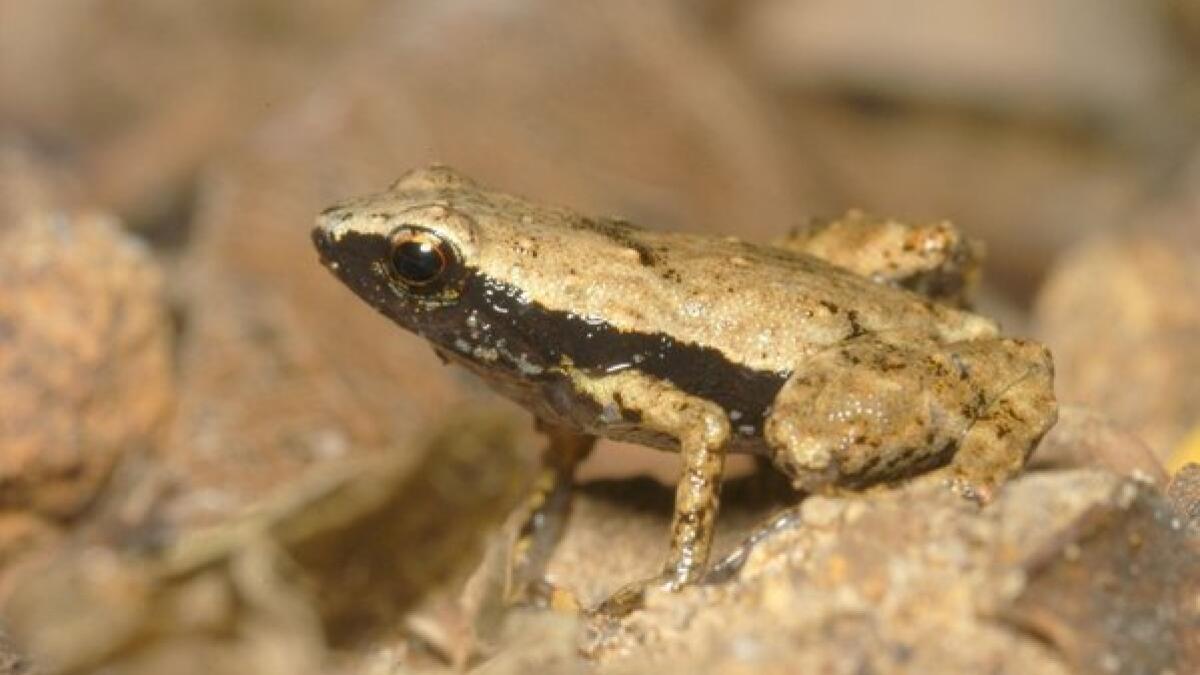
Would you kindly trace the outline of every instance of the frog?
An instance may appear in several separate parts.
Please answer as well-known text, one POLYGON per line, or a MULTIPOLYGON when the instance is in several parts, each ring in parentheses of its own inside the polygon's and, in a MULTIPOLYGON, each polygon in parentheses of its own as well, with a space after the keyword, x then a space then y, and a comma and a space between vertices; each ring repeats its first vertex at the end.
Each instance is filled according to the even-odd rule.
MULTIPOLYGON (((703 580, 710 555, 725 459, 730 454, 751 454, 781 471, 800 492, 863 490, 926 476, 977 502, 988 502, 1005 481, 1019 472, 1057 416, 1051 352, 1034 341, 1001 335, 997 322, 956 305, 905 285, 905 278, 928 278, 938 268, 972 269, 959 245, 906 274, 877 276, 830 261, 830 240, 862 241, 863 237, 793 235, 777 246, 728 236, 650 229, 619 218, 591 216, 489 188, 444 165, 411 170, 382 192, 345 200, 321 211, 311 235, 321 263, 358 297, 401 327, 424 338, 443 361, 465 368, 493 389, 531 411, 550 441, 514 558, 514 586, 529 589, 541 583, 547 557, 561 534, 576 470, 600 436, 680 454, 680 467, 664 565, 659 576, 620 588, 599 609, 620 613, 635 607, 649 587, 677 590, 703 580)), ((940 226, 916 232, 918 243, 961 241, 940 226)), ((884 262, 892 257, 875 245, 870 256, 884 262)), ((858 230, 867 221, 851 213, 858 230)))

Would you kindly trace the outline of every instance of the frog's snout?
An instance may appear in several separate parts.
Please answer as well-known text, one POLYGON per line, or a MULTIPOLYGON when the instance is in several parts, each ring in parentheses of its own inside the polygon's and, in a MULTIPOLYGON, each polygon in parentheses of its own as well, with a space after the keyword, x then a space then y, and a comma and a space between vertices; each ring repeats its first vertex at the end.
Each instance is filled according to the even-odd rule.
POLYGON ((320 261, 324 265, 328 265, 332 258, 332 254, 334 246, 334 242, 328 231, 323 226, 319 225, 312 229, 311 236, 314 245, 318 252, 320 261))

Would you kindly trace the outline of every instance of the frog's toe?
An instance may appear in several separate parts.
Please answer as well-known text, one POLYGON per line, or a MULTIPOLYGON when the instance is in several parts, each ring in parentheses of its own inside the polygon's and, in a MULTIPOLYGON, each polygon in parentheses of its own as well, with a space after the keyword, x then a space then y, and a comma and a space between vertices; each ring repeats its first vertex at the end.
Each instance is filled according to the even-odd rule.
POLYGON ((510 590, 506 597, 506 604, 511 607, 532 607, 566 613, 577 613, 581 611, 582 606, 574 592, 567 588, 557 585, 546 579, 542 578, 528 581, 520 584, 510 590))
POLYGON ((998 491, 998 485, 994 483, 972 483, 963 479, 956 479, 951 481, 951 486, 955 493, 964 498, 982 505, 986 505, 993 501, 998 491))
POLYGON ((948 465, 918 478, 913 482, 927 481, 948 487, 951 492, 960 497, 981 506, 985 506, 994 500, 998 494, 1004 478, 998 477, 992 480, 985 480, 960 474, 953 465, 948 465))
POLYGON ((599 604, 591 613, 612 618, 617 618, 625 616, 637 610, 644 608, 646 593, 651 590, 658 590, 673 592, 680 590, 685 584, 673 575, 664 573, 657 576, 636 581, 625 585, 599 604))

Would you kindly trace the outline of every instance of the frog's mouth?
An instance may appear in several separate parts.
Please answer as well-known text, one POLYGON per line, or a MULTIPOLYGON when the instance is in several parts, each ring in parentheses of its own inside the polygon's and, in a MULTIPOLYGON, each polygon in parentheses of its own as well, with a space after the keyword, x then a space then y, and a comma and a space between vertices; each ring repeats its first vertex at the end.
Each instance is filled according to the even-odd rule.
POLYGON ((407 328, 411 329, 410 310, 403 298, 394 292, 381 266, 386 259, 390 246, 387 238, 382 235, 349 231, 332 232, 327 228, 320 225, 312 230, 311 235, 321 263, 352 291, 374 308, 407 328))
POLYGON ((311 237, 318 254, 320 263, 348 282, 344 276, 344 272, 355 267, 356 262, 363 267, 369 267, 371 258, 380 251, 386 250, 382 237, 343 232, 335 234, 323 224, 312 228, 311 237), (363 246, 347 239, 378 239, 376 243, 363 246), (356 251, 359 255, 353 255, 356 251))
POLYGON ((322 226, 319 225, 311 230, 311 236, 314 246, 317 250, 320 263, 327 268, 331 267, 332 259, 331 252, 334 246, 331 236, 322 226))

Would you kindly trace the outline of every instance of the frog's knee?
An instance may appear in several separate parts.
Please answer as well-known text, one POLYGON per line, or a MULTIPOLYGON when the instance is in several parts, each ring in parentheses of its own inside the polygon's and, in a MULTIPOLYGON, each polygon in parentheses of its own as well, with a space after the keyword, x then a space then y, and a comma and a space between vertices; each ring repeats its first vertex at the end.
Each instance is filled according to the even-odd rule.
POLYGON ((804 425, 791 418, 768 418, 764 431, 771 453, 771 462, 790 479, 795 488, 810 492, 835 483, 839 475, 835 461, 835 446, 826 438, 813 436, 804 425))

